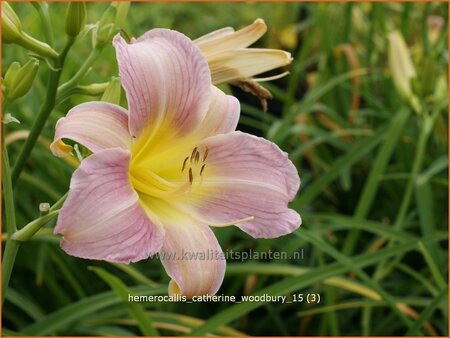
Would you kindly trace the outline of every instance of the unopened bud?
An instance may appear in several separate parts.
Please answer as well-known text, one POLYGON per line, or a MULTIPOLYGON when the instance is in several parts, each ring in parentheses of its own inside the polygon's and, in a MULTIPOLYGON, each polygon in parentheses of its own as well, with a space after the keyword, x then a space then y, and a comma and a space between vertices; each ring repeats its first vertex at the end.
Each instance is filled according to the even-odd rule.
POLYGON ((112 40, 113 37, 118 31, 125 23, 126 18, 128 11, 130 5, 129 2, 113 2, 108 8, 102 16, 100 20, 97 24, 97 28, 94 30, 93 39, 94 46, 101 45, 109 44, 112 40))
POLYGON ((106 88, 102 96, 101 101, 107 102, 115 104, 120 104, 121 92, 121 83, 119 78, 116 77, 111 80, 109 84, 106 88))
POLYGON ((86 19, 86 6, 85 2, 69 2, 67 7, 65 27, 66 34, 71 37, 76 37, 80 32, 84 28, 86 19))
POLYGON ((93 35, 94 43, 96 45, 104 45, 110 43, 115 33, 115 24, 114 26, 116 12, 116 8, 111 5, 107 9, 102 16, 98 23, 93 35))
POLYGON ((11 64, 6 72, 3 83, 6 89, 7 90, 13 87, 14 79, 15 79, 17 74, 21 67, 20 63, 16 61, 11 64))
POLYGON ((5 81, 4 81, 6 92, 7 99, 14 100, 23 96, 30 90, 39 67, 39 60, 32 58, 26 64, 21 67, 16 61, 10 67, 5 75, 5 81))
POLYGON ((2 2, 2 41, 6 43, 11 43, 17 41, 21 37, 22 31, 21 27, 21 23, 18 17, 12 8, 7 2, 2 2))
POLYGON ((7 2, 2 2, 2 41, 6 43, 14 43, 18 44, 27 49, 40 55, 44 57, 49 57, 56 58, 58 55, 49 45, 34 38, 22 31, 21 23, 15 12, 7 2))
POLYGON ((116 9, 115 26, 118 28, 123 28, 126 22, 126 18, 130 7, 130 2, 128 1, 119 1, 117 2, 113 2, 111 6, 115 7, 116 9))
POLYGON ((402 97, 407 100, 410 100, 413 95, 411 84, 411 80, 416 76, 416 72, 412 63, 409 51, 403 38, 399 32, 394 32, 389 34, 389 66, 392 77, 397 90, 402 97))

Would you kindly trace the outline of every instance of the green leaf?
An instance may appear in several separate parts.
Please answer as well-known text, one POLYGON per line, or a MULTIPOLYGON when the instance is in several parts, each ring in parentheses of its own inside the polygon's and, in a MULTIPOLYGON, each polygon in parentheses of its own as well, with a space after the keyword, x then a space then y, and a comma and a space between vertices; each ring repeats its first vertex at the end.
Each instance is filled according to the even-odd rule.
POLYGON ((339 176, 341 172, 360 160, 377 145, 385 136, 386 130, 383 126, 375 132, 374 135, 368 138, 349 150, 334 163, 331 168, 310 185, 303 188, 297 199, 292 204, 295 209, 299 210, 317 197, 324 188, 339 176))
POLYGON ((113 275, 105 270, 101 268, 95 267, 90 267, 90 270, 94 271, 98 276, 108 283, 110 287, 114 290, 121 299, 124 304, 127 308, 131 316, 135 318, 141 331, 143 335, 148 336, 159 336, 158 331, 154 328, 150 317, 146 316, 145 311, 139 303, 131 302, 128 299, 128 297, 131 293, 130 289, 117 277, 113 275))
MULTIPOLYGON (((394 247, 383 249, 375 253, 369 253, 353 257, 352 262, 352 267, 348 267, 341 263, 332 263, 313 270, 305 274, 283 280, 260 290, 254 295, 261 295, 265 294, 276 295, 281 295, 288 294, 329 277, 330 277, 350 271, 355 268, 362 268, 377 263, 381 260, 407 252, 416 248, 417 244, 417 240, 410 240, 394 247)), ((219 326, 226 324, 259 307, 266 303, 261 302, 254 302, 250 303, 243 303, 234 305, 209 318, 202 326, 192 331, 189 336, 200 336, 212 331, 219 326)), ((431 238, 427 238, 427 242, 436 242, 447 238, 447 234, 440 236, 434 236, 431 238)))
MULTIPOLYGON (((82 319, 90 316, 109 306, 122 303, 122 300, 115 291, 107 291, 109 292, 100 293, 83 299, 79 301, 66 306, 48 315, 28 326, 22 331, 25 335, 36 336, 54 335, 71 325, 82 319)), ((164 294, 168 291, 166 287, 150 288, 146 286, 140 286, 128 289, 134 295, 155 295, 164 294)))

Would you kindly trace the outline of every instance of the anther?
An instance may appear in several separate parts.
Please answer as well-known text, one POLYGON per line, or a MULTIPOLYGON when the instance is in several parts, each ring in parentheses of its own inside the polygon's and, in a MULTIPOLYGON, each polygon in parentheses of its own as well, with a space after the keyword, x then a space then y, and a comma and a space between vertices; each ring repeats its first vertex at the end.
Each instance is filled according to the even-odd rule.
POLYGON ((201 176, 205 168, 206 164, 203 164, 200 171, 199 175, 201 176))
POLYGON ((189 179, 191 186, 193 182, 193 177, 192 168, 189 168, 189 179))
POLYGON ((209 150, 207 146, 203 157, 203 161, 204 163, 208 155, 209 150))
POLYGON ((200 153, 197 151, 195 155, 195 163, 197 164, 199 161, 200 153))
POLYGON ((181 172, 183 173, 186 166, 187 161, 189 158, 189 156, 185 158, 183 163, 181 172))
POLYGON ((194 160, 196 152, 197 152, 197 147, 195 147, 192 152, 190 158, 191 158, 190 160, 191 164, 193 160, 194 160))

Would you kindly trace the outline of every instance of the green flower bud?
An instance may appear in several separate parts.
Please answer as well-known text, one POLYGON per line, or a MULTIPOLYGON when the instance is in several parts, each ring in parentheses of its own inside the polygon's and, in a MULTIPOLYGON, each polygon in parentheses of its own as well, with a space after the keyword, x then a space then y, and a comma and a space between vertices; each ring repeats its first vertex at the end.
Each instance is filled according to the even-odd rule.
POLYGON ((32 37, 24 32, 22 32, 22 36, 21 37, 16 43, 27 49, 40 55, 44 57, 58 58, 58 53, 51 47, 48 44, 38 40, 32 37))
POLYGON ((115 33, 115 26, 114 24, 116 12, 116 8, 110 5, 107 10, 103 14, 99 22, 98 23, 93 35, 94 45, 104 45, 110 43, 115 33))
POLYGON ((13 86, 14 79, 16 76, 21 67, 19 62, 13 62, 9 67, 7 71, 6 72, 3 83, 6 89, 7 90, 9 89, 7 88, 12 88, 13 86))
POLYGON ((113 2, 108 8, 102 16, 98 23, 93 35, 93 42, 94 46, 109 44, 114 36, 123 25, 124 25, 130 4, 127 2, 113 2))
POLYGON ((15 12, 7 2, 2 2, 2 41, 6 43, 14 43, 18 44, 27 49, 40 55, 44 57, 49 57, 56 58, 58 55, 49 45, 38 40, 30 36, 22 31, 21 23, 15 12))
POLYGON ((10 68, 5 75, 5 79, 6 95, 9 100, 14 100, 23 96, 29 91, 32 85, 38 69, 39 64, 38 60, 33 58, 29 60, 26 64, 21 67, 17 62, 13 63, 10 68))
POLYGON ((84 28, 86 19, 86 6, 85 2, 69 2, 67 7, 65 27, 66 34, 71 37, 76 37, 80 32, 84 28))
POLYGON ((126 18, 130 7, 130 2, 126 1, 125 2, 121 1, 117 2, 113 2, 111 6, 115 7, 116 8, 116 12, 115 25, 117 28, 123 28, 126 22, 126 18))
POLYGON ((17 41, 21 37, 22 31, 21 26, 21 22, 12 8, 7 2, 2 2, 2 41, 6 43, 11 43, 17 41))

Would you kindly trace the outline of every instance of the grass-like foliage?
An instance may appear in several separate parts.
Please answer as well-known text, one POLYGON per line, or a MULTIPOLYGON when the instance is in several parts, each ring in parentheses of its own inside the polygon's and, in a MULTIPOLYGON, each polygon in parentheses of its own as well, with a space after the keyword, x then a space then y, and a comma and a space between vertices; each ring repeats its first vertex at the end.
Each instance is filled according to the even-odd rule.
MULTIPOLYGON (((68 39, 65 32, 67 3, 11 3, 25 33, 47 44, 60 55, 66 53, 65 61, 2 39, 2 78, 14 61, 24 65, 33 57, 40 63, 30 89, 20 98, 3 101, 3 132, 2 287, 3 297, 2 335, 115 336, 152 335, 355 335, 448 335, 447 277, 448 273, 448 86, 447 3, 132 3, 126 16, 118 18, 108 10, 110 3, 87 3, 86 28, 74 39, 68 39), (223 26, 242 27, 262 17, 268 26, 268 33, 254 46, 291 51, 294 58, 287 77, 261 84, 274 94, 265 113, 256 98, 234 86, 222 85, 221 89, 238 97, 242 105, 238 129, 270 139, 289 154, 302 179, 301 189, 290 206, 301 214, 304 224, 292 234, 275 239, 255 240, 235 227, 213 229, 223 249, 240 254, 228 259, 226 274, 219 295, 236 296, 236 302, 129 302, 129 295, 167 295, 168 277, 157 257, 127 265, 77 259, 62 252, 53 229, 60 200, 68 190, 71 175, 80 162, 76 155, 67 159, 55 158, 49 149, 57 120, 79 103, 101 99, 110 81, 117 81, 117 64, 107 28, 115 35, 121 28, 123 36, 137 37, 153 27, 177 29, 193 39, 223 26), (403 92, 395 77, 405 65, 404 55, 392 46, 391 33, 397 31, 403 37, 416 74, 405 79, 408 90, 403 92), (285 302, 265 300, 239 302, 246 295, 286 296, 285 302), (113 23, 100 33, 106 41, 99 44, 93 34, 99 21, 101 26, 113 23), (242 259, 246 254, 270 252, 280 255, 242 259), (49 213, 38 206, 45 202, 54 205, 49 213)), ((122 89, 121 105, 127 107, 126 98, 122 89)), ((86 149, 78 148, 79 155, 87 156, 86 149)))

